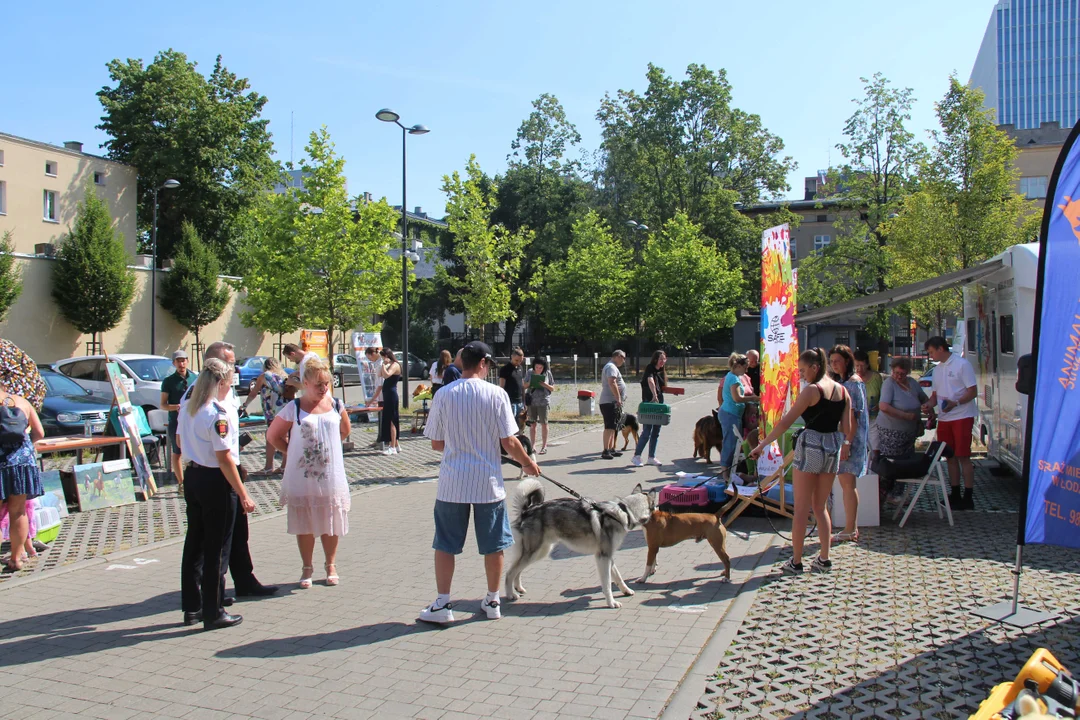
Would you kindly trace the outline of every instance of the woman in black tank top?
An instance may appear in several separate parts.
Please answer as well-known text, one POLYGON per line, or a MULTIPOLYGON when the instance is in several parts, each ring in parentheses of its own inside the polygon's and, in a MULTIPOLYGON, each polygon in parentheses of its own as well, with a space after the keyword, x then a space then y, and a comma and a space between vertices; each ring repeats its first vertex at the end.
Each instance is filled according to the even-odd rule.
POLYGON ((845 436, 853 421, 850 399, 845 388, 827 376, 827 357, 821 347, 803 352, 799 358, 800 377, 809 384, 798 396, 793 406, 752 452, 751 457, 757 459, 768 446, 779 438, 801 415, 805 427, 799 432, 793 452, 793 477, 794 505, 792 525, 793 557, 781 568, 785 574, 802 574, 802 555, 808 517, 812 510, 815 517, 821 542, 820 554, 813 562, 811 569, 816 572, 829 572, 832 566, 829 556, 832 527, 826 504, 841 460, 846 459, 851 448, 845 436))

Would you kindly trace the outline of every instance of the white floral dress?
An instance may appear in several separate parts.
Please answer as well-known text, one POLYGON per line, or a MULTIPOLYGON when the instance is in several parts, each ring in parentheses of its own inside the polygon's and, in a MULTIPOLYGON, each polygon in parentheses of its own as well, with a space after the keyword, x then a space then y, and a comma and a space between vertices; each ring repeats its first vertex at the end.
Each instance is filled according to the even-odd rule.
POLYGON ((287 403, 278 413, 278 417, 294 424, 290 435, 287 461, 281 485, 280 504, 287 509, 287 533, 295 535, 345 535, 348 531, 348 513, 352 504, 343 461, 343 453, 340 435, 340 407, 335 399, 334 408, 325 413, 309 414, 300 409, 296 401, 287 403))

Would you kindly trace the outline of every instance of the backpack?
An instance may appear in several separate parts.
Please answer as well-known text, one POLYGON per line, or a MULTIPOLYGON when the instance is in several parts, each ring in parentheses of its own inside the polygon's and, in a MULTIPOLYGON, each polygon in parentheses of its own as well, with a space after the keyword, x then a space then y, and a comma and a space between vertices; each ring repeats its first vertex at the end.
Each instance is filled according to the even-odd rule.
POLYGON ((28 425, 28 418, 16 404, 11 397, 6 397, 0 405, 0 445, 11 447, 22 444, 27 437, 26 432, 28 425))

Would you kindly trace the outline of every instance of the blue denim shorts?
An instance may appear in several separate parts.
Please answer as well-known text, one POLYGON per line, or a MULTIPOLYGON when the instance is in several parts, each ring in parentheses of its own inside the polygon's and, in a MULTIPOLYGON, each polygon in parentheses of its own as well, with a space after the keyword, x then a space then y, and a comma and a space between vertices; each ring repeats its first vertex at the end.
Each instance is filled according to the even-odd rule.
POLYGON ((467 535, 470 513, 470 508, 474 511, 473 524, 477 539, 479 554, 486 555, 498 552, 510 547, 514 542, 504 501, 482 504, 455 503, 436 500, 434 511, 435 527, 433 549, 455 555, 461 554, 467 535))

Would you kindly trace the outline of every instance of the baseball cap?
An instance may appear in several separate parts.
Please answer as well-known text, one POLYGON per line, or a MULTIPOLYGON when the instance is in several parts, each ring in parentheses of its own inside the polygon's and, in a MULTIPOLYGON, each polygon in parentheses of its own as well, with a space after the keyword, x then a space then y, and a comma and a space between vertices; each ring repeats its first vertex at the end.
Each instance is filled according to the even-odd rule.
POLYGON ((177 350, 172 354, 172 358, 174 361, 178 359, 187 359, 188 357, 187 353, 183 350, 177 350))
POLYGON ((486 343, 479 341, 472 341, 464 346, 462 350, 462 360, 468 362, 478 362, 483 359, 492 359, 492 352, 490 348, 486 343))

